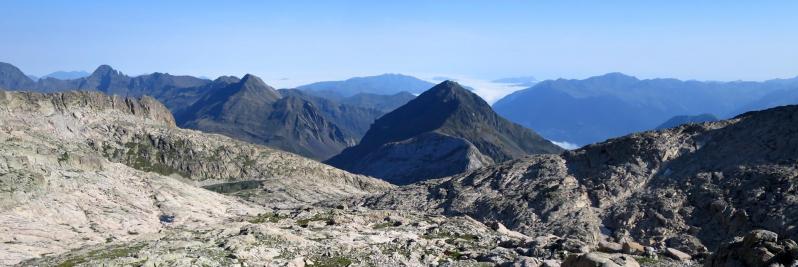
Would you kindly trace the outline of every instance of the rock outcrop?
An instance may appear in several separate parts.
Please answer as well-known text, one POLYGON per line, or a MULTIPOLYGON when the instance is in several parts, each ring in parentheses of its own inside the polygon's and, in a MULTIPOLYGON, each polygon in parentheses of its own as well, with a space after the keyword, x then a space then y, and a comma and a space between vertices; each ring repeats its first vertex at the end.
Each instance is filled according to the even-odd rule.
POLYGON ((724 241, 753 229, 764 229, 781 233, 786 238, 795 239, 798 235, 798 182, 795 175, 798 169, 798 106, 785 106, 762 111, 746 113, 728 121, 686 125, 665 130, 639 133, 556 155, 537 155, 453 176, 398 188, 360 201, 365 206, 383 209, 418 210, 450 215, 466 214, 480 221, 500 221, 509 228, 533 237, 552 234, 569 244, 565 250, 574 252, 595 250, 601 240, 619 243, 631 240, 676 258, 700 260, 724 241))
POLYGON ((737 237, 734 241, 724 244, 705 261, 704 266, 709 267, 741 266, 754 267, 779 266, 796 266, 798 263, 798 244, 794 241, 790 239, 780 239, 777 233, 764 230, 753 230, 743 237, 737 237))

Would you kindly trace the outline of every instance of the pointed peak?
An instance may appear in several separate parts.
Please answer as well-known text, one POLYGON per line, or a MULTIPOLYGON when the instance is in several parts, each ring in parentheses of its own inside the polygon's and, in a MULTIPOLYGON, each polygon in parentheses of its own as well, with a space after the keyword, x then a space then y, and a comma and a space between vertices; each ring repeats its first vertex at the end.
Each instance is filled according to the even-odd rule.
POLYGON ((113 75, 117 75, 121 74, 120 72, 114 69, 110 66, 104 64, 104 65, 97 66, 99 67, 92 73, 92 76, 100 76, 113 75))
POLYGON ((214 80, 213 79, 213 83, 218 84, 229 84, 236 83, 240 82, 240 79, 234 76, 220 76, 214 80))
POLYGON ((421 95, 434 95, 437 97, 452 95, 453 96, 467 96, 474 93, 469 92, 465 87, 454 81, 450 80, 446 80, 431 88, 426 92, 421 95))
POLYGON ((258 94, 264 94, 269 96, 269 98, 278 99, 281 97, 278 91, 270 86, 266 84, 263 80, 256 76, 251 74, 246 74, 238 83, 237 87, 239 92, 252 92, 258 94))
POLYGON ((263 80, 256 76, 252 74, 247 74, 243 76, 243 78, 239 82, 245 85, 253 85, 258 86, 269 87, 263 80))

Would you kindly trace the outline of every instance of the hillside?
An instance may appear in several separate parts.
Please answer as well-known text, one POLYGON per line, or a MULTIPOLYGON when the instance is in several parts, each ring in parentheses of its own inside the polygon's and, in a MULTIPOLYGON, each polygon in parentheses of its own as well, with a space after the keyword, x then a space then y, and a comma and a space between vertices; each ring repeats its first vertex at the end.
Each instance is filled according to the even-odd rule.
POLYGON ((351 147, 327 161, 331 165, 354 172, 378 177, 397 184, 406 184, 425 179, 441 177, 530 154, 543 153, 559 153, 561 149, 533 132, 518 125, 509 122, 494 113, 488 104, 476 95, 454 82, 447 81, 437 85, 401 107, 379 118, 372 126, 357 146, 351 147))

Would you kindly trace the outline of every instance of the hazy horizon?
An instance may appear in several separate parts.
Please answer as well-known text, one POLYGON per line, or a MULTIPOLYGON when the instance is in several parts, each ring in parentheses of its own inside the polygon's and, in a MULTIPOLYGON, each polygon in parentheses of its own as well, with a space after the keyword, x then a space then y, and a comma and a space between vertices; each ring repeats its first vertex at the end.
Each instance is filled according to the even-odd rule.
POLYGON ((765 1, 752 6, 745 3, 672 1, 652 4, 633 1, 530 3, 525 2, 489 3, 467 1, 452 5, 443 2, 405 1, 398 3, 357 1, 269 3, 250 1, 234 1, 221 4, 207 1, 167 2, 36 1, 0 3, 0 8, 7 11, 0 20, 4 30, 0 44, 0 61, 12 63, 28 74, 39 76, 56 71, 92 70, 103 63, 131 75, 155 72, 210 77, 251 73, 259 76, 275 87, 291 87, 312 82, 391 73, 402 73, 428 80, 439 75, 484 83, 494 79, 521 76, 534 76, 540 80, 561 78, 580 79, 612 72, 620 72, 640 78, 668 78, 721 81, 750 80, 754 81, 795 77, 798 73, 798 36, 793 33, 798 17, 792 15, 798 2, 784 1, 765 1))

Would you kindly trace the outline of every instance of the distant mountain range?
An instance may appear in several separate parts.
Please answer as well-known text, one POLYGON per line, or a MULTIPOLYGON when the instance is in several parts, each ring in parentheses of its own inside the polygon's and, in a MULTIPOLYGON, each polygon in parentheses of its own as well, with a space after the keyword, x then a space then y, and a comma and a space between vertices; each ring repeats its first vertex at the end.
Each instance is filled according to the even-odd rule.
POLYGON ((569 80, 563 79, 543 81, 529 88, 511 94, 496 102, 493 106, 496 112, 515 122, 535 130, 548 139, 584 145, 635 132, 653 129, 663 122, 675 116, 686 114, 701 114, 708 113, 717 115, 721 118, 727 118, 749 110, 756 110, 785 104, 798 103, 798 78, 772 80, 761 82, 716 82, 684 81, 673 79, 640 79, 619 73, 611 73, 582 80, 569 80))
POLYGON ((398 90, 390 90, 386 85, 374 90, 362 86, 365 91, 386 90, 400 92, 390 95, 361 93, 346 97, 325 98, 299 90, 275 90, 253 75, 247 75, 241 79, 231 76, 220 77, 213 81, 190 76, 177 76, 166 73, 156 73, 131 77, 105 65, 100 66, 92 73, 85 77, 64 80, 48 77, 34 81, 13 65, 0 62, 0 88, 44 92, 54 92, 70 90, 94 90, 110 94, 139 97, 147 94, 164 103, 175 115, 179 126, 222 134, 250 142, 271 146, 318 160, 324 160, 357 143, 375 119, 414 98, 412 94, 398 90))
POLYGON ((91 75, 92 74, 85 71, 57 71, 52 73, 45 75, 39 78, 53 78, 57 79, 64 80, 76 79, 86 77, 91 75))
POLYGON ((544 139, 532 131, 498 116, 484 100, 455 82, 445 81, 430 89, 401 107, 379 118, 371 127, 358 145, 345 150, 326 162, 332 165, 352 172, 378 177, 395 184, 408 184, 422 180, 446 176, 531 154, 562 152, 561 148, 544 139))
POLYGON ((315 92, 320 94, 335 95, 343 97, 347 97, 362 93, 386 95, 391 95, 403 92, 408 92, 414 94, 418 94, 434 86, 434 84, 414 77, 398 74, 383 74, 377 76, 357 77, 341 81, 327 81, 314 83, 297 87, 296 89, 315 92))

